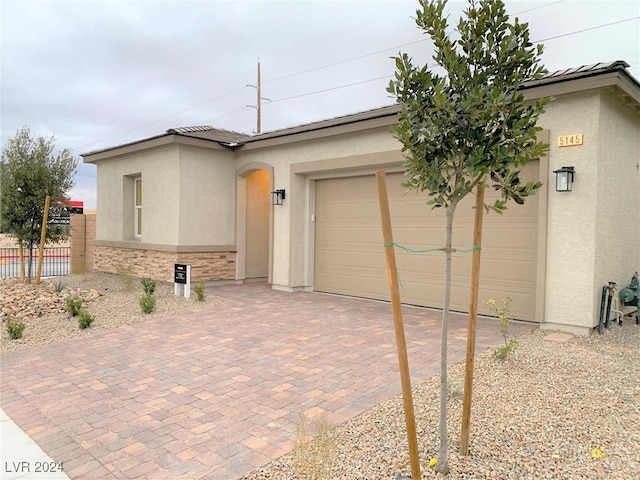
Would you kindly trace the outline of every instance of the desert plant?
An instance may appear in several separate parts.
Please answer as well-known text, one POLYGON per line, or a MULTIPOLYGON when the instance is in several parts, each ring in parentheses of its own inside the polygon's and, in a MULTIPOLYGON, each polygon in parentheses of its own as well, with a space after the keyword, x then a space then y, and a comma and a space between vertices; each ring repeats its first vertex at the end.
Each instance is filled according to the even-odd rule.
POLYGON ((197 299, 197 300, 201 302, 205 300, 205 290, 204 281, 201 281, 193 287, 194 292, 196 293, 197 299))
POLYGON ((310 480, 330 479, 332 468, 336 461, 336 449, 337 443, 335 438, 332 434, 330 425, 325 414, 310 419, 301 414, 296 430, 296 434, 294 450, 294 465, 296 478, 310 480))
POLYGON ((95 315, 91 315, 87 310, 82 309, 79 314, 78 325, 80 329, 85 329, 91 326, 91 325, 95 319, 95 315))
POLYGON ((449 380, 448 383, 448 394, 449 398, 458 398, 462 396, 463 392, 463 387, 461 383, 459 381, 455 380, 449 380))
POLYGON ((66 288, 66 284, 63 280, 59 279, 58 279, 54 281, 52 285, 54 290, 56 293, 60 293, 66 288))
POLYGON ((496 348, 493 353, 494 358, 501 360, 506 359, 508 355, 515 351, 518 341, 514 338, 504 345, 497 347, 496 348))
POLYGON ((156 281, 148 277, 146 277, 141 280, 141 281, 145 294, 153 294, 155 291, 156 285, 156 281))
POLYGON ((120 263, 116 264, 116 272, 120 277, 126 289, 130 290, 132 285, 133 279, 133 274, 131 266, 126 266, 120 263))
POLYGON ((10 315, 6 318, 6 328, 9 335, 11 339, 18 339, 22 338, 22 335, 25 328, 24 322, 18 321, 14 321, 10 315))
POLYGON ((65 299, 67 313, 68 312, 72 317, 78 316, 82 308, 82 300, 79 298, 70 296, 65 299))
POLYGON ((156 299, 153 294, 146 293, 140 298, 139 303, 141 308, 143 312, 148 314, 153 312, 155 308, 156 304, 156 299))
POLYGON ((493 353, 493 357, 503 360, 511 353, 514 351, 518 343, 516 339, 512 339, 508 341, 508 329, 512 320, 510 308, 511 299, 508 297, 502 299, 502 305, 498 306, 493 298, 486 300, 485 303, 489 308, 492 314, 497 317, 500 323, 500 330, 504 340, 504 345, 496 348, 493 353))

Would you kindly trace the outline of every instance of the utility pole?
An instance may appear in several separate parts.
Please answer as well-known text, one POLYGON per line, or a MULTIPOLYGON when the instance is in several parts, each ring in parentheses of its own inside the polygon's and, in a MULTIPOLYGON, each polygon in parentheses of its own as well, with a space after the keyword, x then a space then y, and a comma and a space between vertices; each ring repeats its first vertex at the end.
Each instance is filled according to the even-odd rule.
POLYGON ((256 133, 261 133, 261 77, 260 62, 258 57, 257 66, 257 89, 256 87, 257 95, 257 99, 256 103, 257 107, 257 124, 256 133))
POLYGON ((261 70, 259 57, 258 56, 257 67, 257 84, 255 85, 247 84, 248 87, 256 88, 257 96, 256 105, 247 105, 247 107, 256 108, 257 113, 256 132, 254 133, 261 133, 261 105, 263 100, 270 101, 272 100, 268 99, 261 96, 261 70))

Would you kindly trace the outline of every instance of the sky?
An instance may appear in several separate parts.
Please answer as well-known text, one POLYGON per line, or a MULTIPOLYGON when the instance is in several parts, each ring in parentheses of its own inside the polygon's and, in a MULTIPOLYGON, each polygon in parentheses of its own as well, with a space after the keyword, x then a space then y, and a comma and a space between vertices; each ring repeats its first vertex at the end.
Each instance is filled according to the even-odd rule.
MULTIPOLYGON (((26 124, 34 136, 54 136, 57 148, 69 148, 79 163, 71 198, 85 202, 85 208, 96 208, 96 166, 83 163, 80 154, 161 134, 173 127, 204 125, 247 133, 256 131, 257 77, 257 60, 261 64, 262 132, 269 131, 376 108, 394 103, 385 89, 394 73, 393 56, 406 51, 419 66, 432 61, 433 47, 427 36, 414 23, 418 0, 291 0, 287 1, 211 0, 0 0, 0 139, 2 147, 26 124)), ((532 41, 544 44, 543 64, 551 71, 621 59, 630 64, 629 73, 640 79, 640 3, 636 0, 505 0, 508 14, 528 23, 532 41)), ((450 0, 447 7, 452 30, 468 2, 450 0)))

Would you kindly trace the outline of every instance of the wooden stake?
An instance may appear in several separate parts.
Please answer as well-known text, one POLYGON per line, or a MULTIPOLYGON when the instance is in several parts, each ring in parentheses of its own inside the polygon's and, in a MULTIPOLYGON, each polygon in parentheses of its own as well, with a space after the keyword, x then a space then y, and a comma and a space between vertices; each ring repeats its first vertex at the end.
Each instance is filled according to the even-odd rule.
POLYGON ((38 266, 37 271, 36 284, 41 284, 41 277, 43 260, 44 248, 46 240, 46 231, 47 227, 48 215, 50 203, 50 197, 48 194, 45 199, 45 205, 43 217, 43 222, 41 231, 41 235, 39 253, 38 266))
POLYGON ((402 314, 396 264, 395 253, 393 246, 393 238, 385 176, 385 171, 376 171, 376 177, 384 243, 389 286, 390 290, 398 359, 399 363, 406 424, 410 457, 412 480, 417 480, 421 479, 419 456, 416 431, 408 360, 402 314))
POLYGON ((20 240, 19 245, 19 259, 20 279, 23 284, 25 281, 25 272, 24 255, 24 251, 22 242, 20 240))
POLYGON ((484 206, 484 188, 481 184, 477 186, 474 226, 473 245, 478 248, 474 249, 472 253, 472 265, 468 325, 467 347, 466 352, 465 376, 463 402, 460 450, 461 455, 468 455, 469 451, 469 436, 471 409, 473 378, 478 302, 478 294, 480 267, 483 218, 484 206))

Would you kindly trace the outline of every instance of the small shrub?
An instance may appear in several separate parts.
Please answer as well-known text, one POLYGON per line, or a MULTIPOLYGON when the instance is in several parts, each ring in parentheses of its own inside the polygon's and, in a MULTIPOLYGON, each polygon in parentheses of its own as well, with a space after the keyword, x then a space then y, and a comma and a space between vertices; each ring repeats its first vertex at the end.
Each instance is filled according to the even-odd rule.
POLYGON ((204 281, 200 281, 199 283, 195 285, 193 289, 196 294, 197 298, 197 300, 201 302, 205 300, 205 290, 204 281))
POLYGON ((65 299, 66 305, 66 309, 69 314, 73 317, 78 316, 82 308, 82 300, 78 298, 69 296, 65 299))
POLYGON ((146 277, 141 280, 141 281, 145 294, 153 294, 155 291, 156 285, 156 281, 148 277, 146 277))
POLYGON ((95 315, 91 315, 88 311, 84 310, 81 310, 79 314, 78 324, 80 329, 85 329, 91 326, 91 325, 95 319, 95 315))
POLYGON ((504 340, 504 346, 497 347, 494 351, 493 356, 496 358, 503 360, 511 353, 515 350, 518 343, 516 339, 507 340, 508 336, 508 328, 512 320, 510 309, 511 298, 507 297, 502 300, 502 306, 498 306, 493 298, 490 299, 484 302, 490 309, 492 314, 498 317, 500 324, 500 330, 504 340))
POLYGON ((123 264, 117 264, 116 269, 117 274, 119 275, 126 289, 130 290, 132 285, 133 279, 133 273, 131 267, 122 265, 123 264))
POLYGON ((146 293, 139 299, 140 306, 143 312, 148 314, 153 312, 155 308, 156 304, 156 299, 153 294, 146 293))
POLYGON ((515 350, 518 342, 515 338, 510 340, 507 344, 496 348, 493 353, 494 358, 498 359, 503 360, 510 354, 515 350))
POLYGON ((56 293, 61 293, 66 287, 66 286, 65 282, 60 279, 59 279, 53 282, 53 288, 56 293))
POLYGON ((453 380, 449 380, 449 381, 447 385, 448 395, 449 398, 458 398, 462 396, 463 392, 463 386, 459 381, 453 380))
POLYGON ((11 316, 8 316, 6 322, 6 328, 9 335, 11 339, 18 339, 22 338, 23 332, 25 328, 25 324, 20 321, 14 321, 11 316))
POLYGON ((294 467, 297 479, 317 480, 333 478, 331 472, 336 460, 337 441, 331 432, 330 424, 324 414, 310 420, 302 414, 297 426, 294 450, 294 467))

